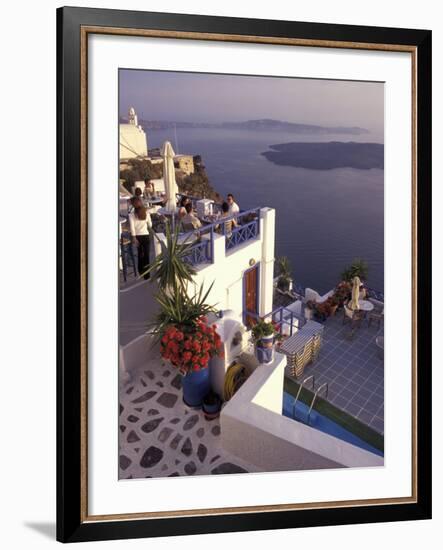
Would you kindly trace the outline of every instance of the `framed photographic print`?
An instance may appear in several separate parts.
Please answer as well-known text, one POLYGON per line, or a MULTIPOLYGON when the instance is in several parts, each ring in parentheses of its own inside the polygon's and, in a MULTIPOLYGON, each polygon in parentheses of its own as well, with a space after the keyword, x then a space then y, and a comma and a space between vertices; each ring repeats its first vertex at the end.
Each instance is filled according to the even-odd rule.
POLYGON ((77 8, 58 9, 58 540, 65 542, 431 518, 431 31, 77 8))

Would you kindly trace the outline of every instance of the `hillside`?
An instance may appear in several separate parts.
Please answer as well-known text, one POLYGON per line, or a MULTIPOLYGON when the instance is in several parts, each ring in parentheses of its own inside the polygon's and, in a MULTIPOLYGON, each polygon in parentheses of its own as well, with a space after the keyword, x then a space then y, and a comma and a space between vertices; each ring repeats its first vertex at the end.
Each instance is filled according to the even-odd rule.
MULTIPOLYGON (((297 134, 308 135, 326 135, 338 134, 359 135, 369 133, 367 129, 355 126, 350 127, 334 126, 332 127, 291 122, 272 119, 257 119, 237 122, 222 122, 218 123, 153 120, 141 120, 140 123, 145 131, 154 130, 159 130, 173 128, 183 129, 190 128, 213 128, 243 130, 256 131, 280 131, 297 134)), ((121 122, 126 121, 122 117, 121 122)))
POLYGON ((376 143, 334 142, 307 142, 301 143, 293 142, 291 143, 278 144, 269 146, 272 150, 261 153, 266 158, 270 161, 279 165, 299 167, 309 169, 322 170, 326 170, 345 167, 349 167, 359 169, 384 168, 384 145, 376 143))

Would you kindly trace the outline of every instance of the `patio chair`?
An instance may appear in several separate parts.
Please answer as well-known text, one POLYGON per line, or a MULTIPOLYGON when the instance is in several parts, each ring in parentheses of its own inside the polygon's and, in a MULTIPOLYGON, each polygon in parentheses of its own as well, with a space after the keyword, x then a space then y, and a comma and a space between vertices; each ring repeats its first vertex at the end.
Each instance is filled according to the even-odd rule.
POLYGON ((359 327, 361 326, 361 323, 364 318, 365 312, 360 310, 353 310, 349 308, 345 303, 342 310, 344 310, 343 315, 343 319, 342 324, 345 325, 348 321, 352 326, 352 328, 359 327))
POLYGON ((232 219, 225 222, 224 223, 224 233, 227 238, 229 238, 232 236, 232 232, 234 225, 234 223, 232 219))

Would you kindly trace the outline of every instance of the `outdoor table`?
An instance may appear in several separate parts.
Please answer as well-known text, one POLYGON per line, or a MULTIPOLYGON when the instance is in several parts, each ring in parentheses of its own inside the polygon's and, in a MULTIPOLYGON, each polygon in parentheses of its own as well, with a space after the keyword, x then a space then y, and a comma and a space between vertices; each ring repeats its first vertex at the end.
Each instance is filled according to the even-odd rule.
MULTIPOLYGON (((367 300, 360 300, 358 301, 359 305, 359 310, 364 312, 366 313, 372 311, 374 308, 374 304, 371 302, 367 300)), ((350 309, 351 302, 349 302, 348 307, 350 309)))
POLYGON ((157 214, 165 216, 172 216, 176 214, 176 211, 172 212, 167 209, 168 208, 162 207, 157 211, 157 214))
POLYGON ((213 215, 209 216, 203 216, 198 218, 204 223, 207 224, 211 224, 215 223, 219 221, 221 217, 218 215, 213 215))
POLYGON ((163 198, 148 198, 150 199, 145 199, 145 200, 148 204, 152 206, 154 205, 163 204, 163 203, 165 199, 163 198))

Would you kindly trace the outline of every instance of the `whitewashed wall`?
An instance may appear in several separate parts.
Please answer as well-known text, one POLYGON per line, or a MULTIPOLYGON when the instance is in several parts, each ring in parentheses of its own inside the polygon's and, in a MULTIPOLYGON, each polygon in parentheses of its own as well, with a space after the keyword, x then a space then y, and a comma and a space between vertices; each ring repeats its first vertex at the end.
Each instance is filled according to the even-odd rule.
POLYGON ((260 365, 231 399, 221 411, 221 439, 223 449, 261 468, 265 471, 289 471, 326 468, 383 466, 384 462, 383 458, 353 445, 282 415, 282 407, 284 368, 286 361, 283 355, 276 353, 274 362, 270 365, 260 365))
POLYGON ((120 124, 119 129, 120 134, 119 139, 120 143, 119 150, 120 159, 128 159, 140 156, 147 156, 148 152, 146 134, 142 128, 131 124, 120 124))
POLYGON ((206 289, 213 281, 214 285, 210 295, 209 302, 222 310, 232 310, 241 318, 243 310, 243 278, 245 271, 251 268, 251 260, 259 264, 259 314, 269 313, 272 309, 275 224, 275 210, 268 208, 262 208, 260 215, 260 238, 246 242, 226 254, 225 249, 225 238, 221 235, 214 235, 214 263, 210 265, 205 265, 199 268, 195 277, 195 284, 197 289, 202 283, 206 289))

